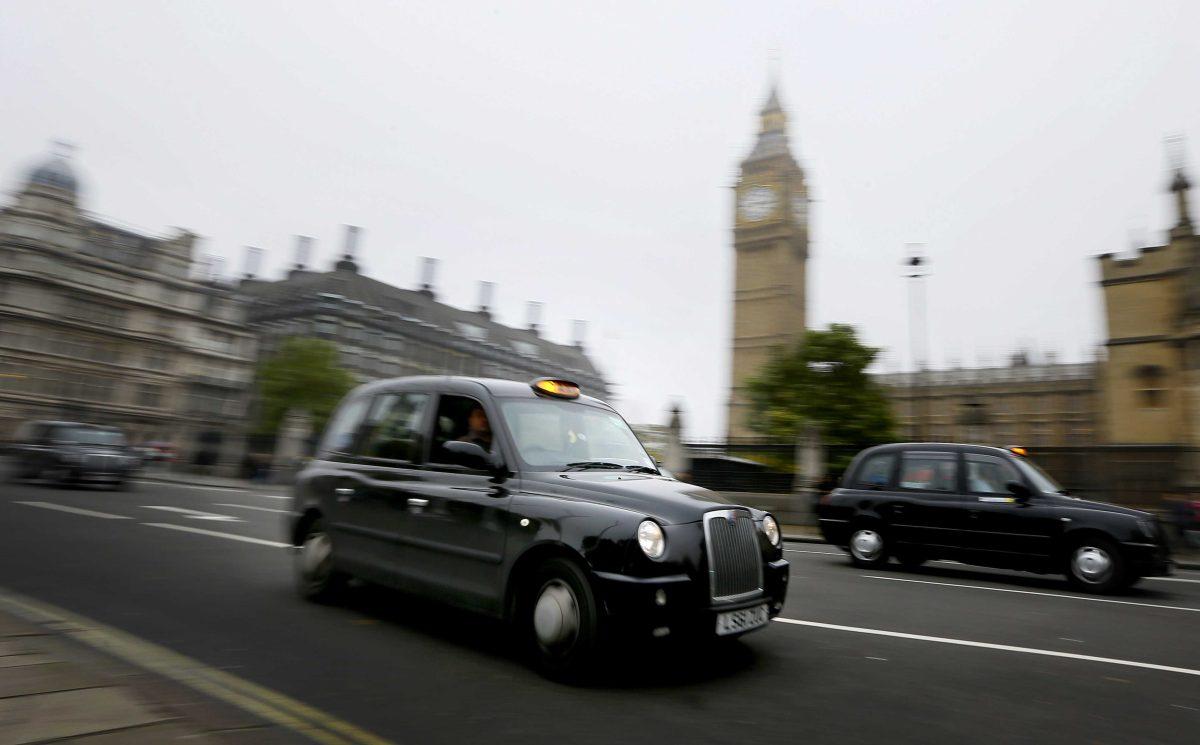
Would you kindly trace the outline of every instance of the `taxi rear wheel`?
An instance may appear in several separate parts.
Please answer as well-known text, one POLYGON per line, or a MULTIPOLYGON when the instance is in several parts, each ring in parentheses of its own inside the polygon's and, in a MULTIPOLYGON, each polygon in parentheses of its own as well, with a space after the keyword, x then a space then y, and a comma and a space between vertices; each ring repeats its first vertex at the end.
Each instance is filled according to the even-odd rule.
POLYGON ((574 561, 554 557, 544 562, 534 574, 526 589, 522 612, 520 633, 525 637, 525 645, 540 671, 549 677, 561 680, 577 680, 594 669, 602 642, 602 620, 597 601, 588 577, 574 561))
POLYGON ((303 539, 294 556, 294 567, 298 591, 302 598, 316 602, 329 602, 336 600, 346 585, 346 575, 335 568, 333 558, 333 544, 326 530, 323 520, 317 518, 308 525, 303 539))
POLYGON ((887 563, 889 554, 889 548, 884 530, 876 524, 858 524, 852 530, 849 542, 849 550, 852 562, 857 566, 867 568, 881 567, 887 563))

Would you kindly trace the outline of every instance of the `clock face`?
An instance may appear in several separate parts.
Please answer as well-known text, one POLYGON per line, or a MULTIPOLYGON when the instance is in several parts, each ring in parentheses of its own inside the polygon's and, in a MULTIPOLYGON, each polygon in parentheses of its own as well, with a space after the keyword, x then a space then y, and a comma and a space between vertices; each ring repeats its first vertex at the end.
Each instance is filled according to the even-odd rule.
POLYGON ((739 200, 739 209, 744 220, 751 221, 760 221, 771 215, 775 210, 777 201, 774 189, 769 186, 758 185, 750 187, 743 192, 739 200))
POLYGON ((808 216, 808 200, 806 196, 802 195, 794 195, 791 199, 793 219, 796 223, 806 223, 808 216))

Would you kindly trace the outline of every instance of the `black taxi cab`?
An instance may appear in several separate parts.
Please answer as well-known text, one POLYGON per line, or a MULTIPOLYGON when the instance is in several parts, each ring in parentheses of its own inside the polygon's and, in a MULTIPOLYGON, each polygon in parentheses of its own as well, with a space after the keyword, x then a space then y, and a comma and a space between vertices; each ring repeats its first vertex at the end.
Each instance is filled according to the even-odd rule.
POLYGON ((784 606, 789 564, 782 557, 780 528, 769 514, 725 501, 719 494, 664 476, 619 413, 566 380, 539 379, 531 383, 451 377, 413 377, 367 383, 348 394, 330 420, 315 456, 298 475, 288 527, 301 595, 318 601, 333 597, 351 576, 421 594, 507 620, 542 670, 554 676, 572 676, 590 667, 617 633, 644 637, 733 637, 765 626, 784 606))
POLYGON ((1073 497, 1030 459, 1024 449, 955 444, 911 443, 882 445, 860 452, 848 467, 840 487, 821 497, 817 510, 820 529, 826 540, 848 552, 853 563, 866 567, 880 566, 894 556, 903 566, 915 567, 928 560, 949 559, 968 564, 1045 573, 1063 573, 1076 588, 1099 593, 1127 588, 1143 576, 1171 573, 1172 564, 1165 532, 1153 513, 1073 497))

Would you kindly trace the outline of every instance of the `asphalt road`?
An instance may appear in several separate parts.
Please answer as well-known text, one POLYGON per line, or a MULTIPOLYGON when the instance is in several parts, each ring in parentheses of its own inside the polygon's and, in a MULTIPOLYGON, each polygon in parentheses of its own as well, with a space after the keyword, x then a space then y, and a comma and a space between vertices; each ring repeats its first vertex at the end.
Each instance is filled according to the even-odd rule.
POLYGON ((1180 572, 1172 580, 1148 579, 1128 594, 1102 599, 1073 593, 1062 580, 938 563, 918 572, 856 570, 836 549, 818 544, 789 544, 792 573, 789 601, 779 621, 733 644, 700 650, 661 645, 615 653, 603 675, 589 687, 567 687, 541 678, 510 653, 502 629, 486 620, 380 589, 360 588, 340 607, 303 603, 292 591, 289 551, 282 547, 286 500, 270 493, 139 483, 131 493, 0 483, 0 586, 99 621, 302 701, 396 743, 689 742, 929 743, 934 742, 1188 743, 1200 741, 1200 572, 1180 572))

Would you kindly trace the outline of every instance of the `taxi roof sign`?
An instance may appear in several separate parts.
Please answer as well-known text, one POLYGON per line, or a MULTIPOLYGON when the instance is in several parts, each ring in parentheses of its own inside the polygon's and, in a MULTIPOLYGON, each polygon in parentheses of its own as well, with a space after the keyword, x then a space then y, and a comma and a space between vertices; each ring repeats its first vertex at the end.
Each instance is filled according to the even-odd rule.
POLYGON ((1007 449, 1014 454, 1020 456, 1027 456, 1028 452, 1026 448, 1022 446, 1011 446, 1007 449))
POLYGON ((540 378, 532 381, 531 386, 536 393, 566 399, 574 399, 579 397, 580 393, 580 389, 578 385, 572 382, 564 380, 551 378, 540 378))

